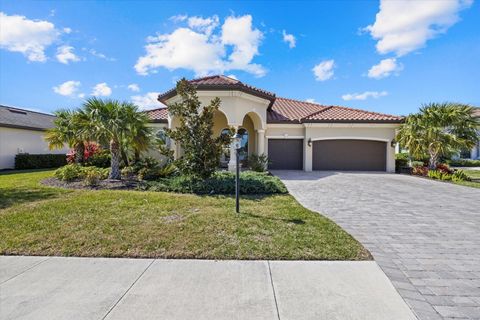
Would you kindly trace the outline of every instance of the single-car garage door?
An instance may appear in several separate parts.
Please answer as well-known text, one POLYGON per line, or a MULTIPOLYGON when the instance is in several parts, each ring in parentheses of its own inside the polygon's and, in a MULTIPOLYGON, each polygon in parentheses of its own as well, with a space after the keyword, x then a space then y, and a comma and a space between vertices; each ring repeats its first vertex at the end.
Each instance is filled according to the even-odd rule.
POLYGON ((284 170, 303 170, 303 139, 268 139, 268 147, 269 169, 284 170))
POLYGON ((340 170, 363 171, 386 171, 386 142, 363 140, 321 140, 313 142, 313 170, 340 170))

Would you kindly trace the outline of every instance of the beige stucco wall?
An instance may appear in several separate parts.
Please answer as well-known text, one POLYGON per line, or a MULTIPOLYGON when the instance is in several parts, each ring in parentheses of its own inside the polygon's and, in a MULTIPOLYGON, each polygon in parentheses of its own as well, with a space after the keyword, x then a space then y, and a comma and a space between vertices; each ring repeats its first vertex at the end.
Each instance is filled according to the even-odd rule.
MULTIPOLYGON (((161 162, 165 160, 165 157, 161 155, 158 151, 152 148, 145 153, 146 155, 154 158, 160 161, 161 162)), ((156 134, 158 130, 169 127, 167 123, 151 123, 150 122, 149 127, 151 127, 154 134, 156 134)))
POLYGON ((42 154, 50 154, 52 153, 65 154, 69 151, 67 147, 60 150, 49 150, 48 144, 44 139, 44 131, 39 131, 4 127, 0 127, 0 169, 7 169, 14 168, 14 163, 15 155, 19 153, 42 154))

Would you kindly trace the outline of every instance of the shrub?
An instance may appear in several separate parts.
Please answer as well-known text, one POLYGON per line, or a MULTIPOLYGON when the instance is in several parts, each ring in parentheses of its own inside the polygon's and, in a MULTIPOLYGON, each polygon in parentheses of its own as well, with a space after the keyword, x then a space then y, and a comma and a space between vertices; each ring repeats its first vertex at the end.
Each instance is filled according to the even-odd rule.
POLYGON ((464 159, 458 159, 454 160, 448 160, 447 162, 450 166, 465 167, 480 167, 480 160, 464 159))
POLYGON ((453 174, 453 170, 450 169, 447 164, 445 164, 439 163, 438 165, 437 163, 436 170, 437 170, 443 173, 449 174, 453 174))
POLYGON ((89 171, 84 174, 84 182, 86 186, 96 186, 98 185, 100 180, 101 180, 100 177, 101 174, 97 171, 89 171))
POLYGON ((425 166, 424 162, 420 161, 412 161, 412 166, 413 168, 417 167, 421 167, 425 166))
POLYGON ((177 168, 171 163, 167 164, 162 167, 157 167, 149 169, 147 168, 143 168, 138 172, 138 176, 137 176, 139 180, 155 180, 160 178, 164 178, 168 177, 172 175, 176 172, 177 168))
POLYGON ((57 168, 67 164, 66 159, 66 154, 28 154, 17 154, 15 157, 15 169, 21 170, 22 169, 30 169, 53 168, 57 168))
POLYGON ((264 154, 259 155, 255 154, 251 154, 248 158, 248 165, 250 169, 251 170, 257 172, 265 172, 269 163, 268 157, 264 154))
POLYGON ((121 171, 121 177, 124 179, 130 179, 134 177, 135 175, 135 174, 134 170, 132 166, 126 166, 128 167, 124 167, 121 171))
MULTIPOLYGON (((235 194, 235 175, 230 172, 216 172, 211 177, 204 180, 183 175, 159 180, 154 182, 147 182, 142 188, 153 191, 160 191, 184 193, 209 194, 235 194)), ((287 193, 287 189, 277 177, 265 173, 261 173, 249 171, 240 173, 240 194, 264 194, 287 193)))
POLYGON ((89 166, 93 166, 103 168, 109 168, 111 163, 111 156, 109 151, 107 150, 101 150, 97 152, 88 157, 85 163, 85 164, 89 166))
POLYGON ((409 160, 409 156, 408 153, 399 153, 395 155, 395 166, 396 172, 399 172, 401 169, 402 168, 408 167, 409 160))
POLYGON ((151 169, 155 168, 159 166, 159 163, 155 158, 151 157, 147 157, 143 158, 138 161, 132 166, 134 173, 140 173, 138 172, 142 169, 151 169))
POLYGON ((429 178, 436 179, 440 180, 441 178, 442 173, 440 171, 436 170, 429 170, 427 173, 427 175, 429 178))
POLYGON ((470 179, 470 177, 462 170, 457 170, 453 173, 452 178, 452 180, 456 182, 461 181, 469 181, 470 179))
POLYGON ((421 166, 415 166, 417 167, 413 167, 412 174, 414 175, 423 176, 427 176, 427 175, 429 171, 427 167, 421 166))
POLYGON ((60 180, 69 182, 80 178, 83 178, 84 170, 83 172, 83 167, 77 164, 69 164, 57 169, 54 173, 55 177, 60 180))

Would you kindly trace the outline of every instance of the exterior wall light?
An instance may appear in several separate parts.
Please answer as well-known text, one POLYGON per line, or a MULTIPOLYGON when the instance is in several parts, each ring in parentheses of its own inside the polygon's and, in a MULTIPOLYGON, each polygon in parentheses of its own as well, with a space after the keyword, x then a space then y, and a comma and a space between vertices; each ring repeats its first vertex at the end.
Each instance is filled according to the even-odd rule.
POLYGON ((312 141, 310 137, 307 142, 308 147, 311 147, 312 145, 312 141))

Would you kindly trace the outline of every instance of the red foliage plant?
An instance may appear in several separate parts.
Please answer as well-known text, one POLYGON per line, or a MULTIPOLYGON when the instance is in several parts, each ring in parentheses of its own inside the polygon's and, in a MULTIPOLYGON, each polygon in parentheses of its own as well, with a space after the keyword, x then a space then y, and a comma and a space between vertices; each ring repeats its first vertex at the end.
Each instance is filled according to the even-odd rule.
MULTIPOLYGON (((93 142, 86 142, 84 145, 84 161, 88 160, 88 158, 89 158, 100 151, 101 151, 101 148, 97 143, 93 142)), ((75 162, 75 157, 76 153, 75 149, 70 149, 67 154, 67 163, 71 164, 75 162)))
POLYGON ((428 167, 424 166, 418 166, 413 168, 412 173, 413 175, 426 176, 427 176, 429 169, 428 171, 428 167))
POLYGON ((437 163, 436 169, 441 172, 443 173, 452 174, 454 173, 454 170, 450 169, 448 165, 446 164, 439 163, 438 165, 437 163))

